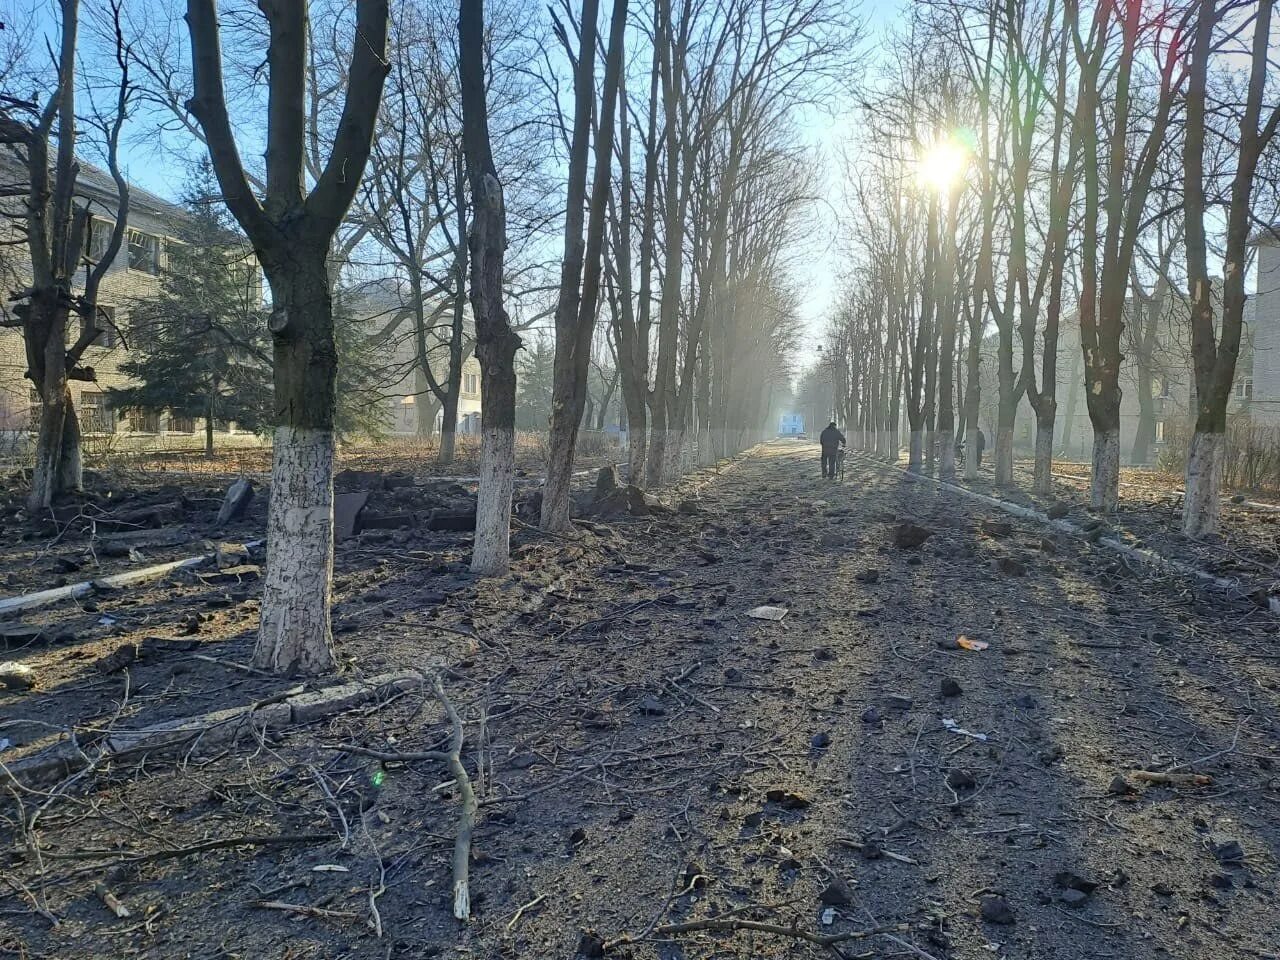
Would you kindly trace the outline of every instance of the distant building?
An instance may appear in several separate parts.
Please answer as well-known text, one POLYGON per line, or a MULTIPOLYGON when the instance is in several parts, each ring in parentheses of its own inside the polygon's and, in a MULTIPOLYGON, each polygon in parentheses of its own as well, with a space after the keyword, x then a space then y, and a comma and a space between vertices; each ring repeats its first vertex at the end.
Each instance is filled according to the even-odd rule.
MULTIPOLYGON (((1182 297, 1169 293, 1158 309, 1149 361, 1151 437, 1145 462, 1154 462, 1162 445, 1193 422, 1195 386, 1191 355, 1191 333, 1187 302, 1182 297)), ((1092 457, 1093 429, 1088 410, 1078 316, 1073 310, 1061 319, 1057 355, 1055 455, 1064 460, 1087 461, 1092 457)), ((1278 282, 1269 327, 1259 327, 1253 319, 1261 298, 1251 296, 1245 304, 1243 338, 1229 414, 1257 416, 1258 405, 1255 384, 1259 345, 1269 335, 1273 344, 1267 355, 1276 366, 1275 415, 1280 422, 1280 306, 1280 286, 1278 282)), ((1120 446, 1122 461, 1131 463, 1142 416, 1140 363, 1145 352, 1139 341, 1145 317, 1135 312, 1132 298, 1125 305, 1125 330, 1122 336, 1120 446)), ((992 443, 996 434, 998 385, 995 338, 990 336, 983 346, 982 393, 980 404, 980 425, 992 443)), ((1025 399, 1019 404, 1013 442, 1020 453, 1030 453, 1034 447, 1035 417, 1025 399)), ((1280 262, 1280 248, 1272 248, 1272 256, 1280 262)), ((1280 263, 1276 264, 1276 277, 1280 279, 1280 263)))
MULTIPOLYGON (((87 350, 82 362, 95 370, 96 382, 70 380, 69 387, 87 444, 109 438, 131 448, 145 447, 153 440, 166 447, 200 446, 203 442, 203 419, 156 413, 127 414, 123 417, 108 405, 106 388, 127 386, 131 382, 118 370, 128 351, 115 329, 107 328, 87 350)), ((169 250, 189 218, 185 209, 139 187, 130 186, 128 226, 122 247, 103 278, 97 305, 115 324, 125 329, 129 306, 159 294, 161 274, 168 262, 169 250)), ((26 445, 39 412, 39 400, 28 377, 25 346, 20 327, 7 325, 0 329, 0 434, 10 447, 26 445)), ((10 153, 0 152, 0 195, 5 196, 0 234, 4 292, 3 310, 9 310, 7 291, 30 283, 30 258, 23 234, 23 196, 28 180, 27 167, 10 153)), ((112 232, 117 204, 116 184, 106 171, 81 160, 76 189, 77 202, 88 207, 93 225, 88 234, 86 254, 91 258, 102 255, 112 232)), ((221 423, 216 426, 221 434, 237 433, 233 424, 221 423)), ((68 330, 69 341, 78 337, 79 329, 68 330)))
POLYGON ((804 418, 802 414, 796 413, 787 413, 781 415, 779 423, 779 430, 778 435, 781 437, 794 437, 799 436, 805 433, 804 422, 804 418))
MULTIPOLYGON (((350 292, 349 307, 362 322, 368 335, 377 342, 383 374, 380 388, 387 431, 393 435, 408 436, 439 432, 443 415, 418 361, 417 339, 407 291, 393 277, 359 285, 350 292), (434 417, 430 430, 419 429, 422 416, 434 417)), ((474 331, 468 313, 464 335, 464 357, 458 409, 457 433, 478 435, 480 431, 480 366, 473 354, 474 331)), ((428 332, 432 374, 440 383, 446 375, 447 346, 435 332, 428 332)), ((437 318, 433 323, 440 324, 445 320, 437 318)))

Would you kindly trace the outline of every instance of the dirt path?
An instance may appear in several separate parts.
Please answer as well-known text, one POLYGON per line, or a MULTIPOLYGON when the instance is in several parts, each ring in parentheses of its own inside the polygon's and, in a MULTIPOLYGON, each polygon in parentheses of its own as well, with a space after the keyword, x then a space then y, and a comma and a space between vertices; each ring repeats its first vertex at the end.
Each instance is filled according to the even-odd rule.
MULTIPOLYGON (((448 733, 428 690, 210 758, 106 769, 50 798, 22 795, 27 823, 39 805, 40 858, 26 850, 10 803, 0 878, 14 893, 0 910, 0 946, 26 957, 567 957, 629 934, 644 941, 611 947, 610 957, 832 957, 827 947, 761 931, 643 934, 656 927, 718 916, 778 924, 821 936, 876 928, 883 933, 841 944, 844 957, 1021 958, 1253 958, 1275 956, 1280 938, 1277 866, 1280 846, 1280 655, 1275 623, 1253 607, 1133 574, 1113 555, 1077 541, 1048 541, 1034 524, 981 528, 995 514, 854 460, 841 487, 819 480, 815 448, 772 444, 690 495, 679 512, 597 526, 575 543, 521 532, 517 575, 505 584, 476 583, 463 572, 464 540, 439 540, 428 555, 399 543, 340 556, 342 651, 356 673, 447 657, 449 695, 467 720, 466 760, 484 804, 471 862, 474 920, 465 928, 449 916, 450 863, 458 800, 446 769, 435 760, 382 763, 329 746, 412 752, 441 747, 448 733), (1211 776, 1207 786, 1141 784, 1136 768, 1211 776), (896 548, 892 530, 906 519, 933 531, 922 548, 896 548), (192 851, 212 839, 285 837, 290 843, 192 851), (102 882, 132 913, 115 919, 94 890, 102 882), (761 603, 791 608, 779 624, 747 617, 761 603), (960 634, 990 645, 979 651, 955 647, 960 634)), ((104 716, 124 697, 121 680, 93 687, 104 716)), ((22 698, 0 694, 4 716, 22 716, 22 698)))

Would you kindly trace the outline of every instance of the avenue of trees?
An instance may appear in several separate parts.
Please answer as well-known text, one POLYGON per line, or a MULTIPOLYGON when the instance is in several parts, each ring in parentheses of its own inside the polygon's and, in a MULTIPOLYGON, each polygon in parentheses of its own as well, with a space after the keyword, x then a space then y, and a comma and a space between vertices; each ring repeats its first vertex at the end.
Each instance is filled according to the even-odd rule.
MULTIPOLYGON (((955 476, 954 440, 977 431, 985 363, 994 363, 994 475, 997 486, 1014 484, 1014 420, 1025 399, 1036 422, 1033 490, 1048 494, 1061 381, 1079 377, 1093 432, 1091 503, 1101 512, 1115 509, 1119 492, 1121 369, 1127 355, 1137 360, 1140 415, 1135 455, 1145 459, 1155 435, 1151 408, 1156 327, 1168 303, 1191 348, 1195 426, 1187 460, 1183 531, 1194 538, 1217 530, 1227 410, 1241 345, 1250 242, 1273 225, 1278 208, 1274 137, 1280 113, 1272 54, 1272 1, 1210 0, 1082 4, 1077 0, 1000 0, 979 4, 927 0, 895 34, 879 71, 860 99, 864 147, 850 176, 853 201, 847 223, 854 270, 829 329, 826 363, 857 445, 896 460, 899 421, 908 423, 908 469, 955 476), (1069 335, 1079 358, 1065 378, 1059 370, 1059 340, 1069 335)), ((976 477, 976 457, 966 458, 965 472, 976 477)))
POLYGON ((27 288, 13 291, 43 412, 31 504, 37 510, 80 485, 78 434, 66 378, 93 377, 64 331, 78 316, 86 344, 95 336, 95 284, 120 250, 129 190, 118 160, 121 131, 136 128, 205 158, 227 213, 203 224, 212 233, 236 232, 266 281, 262 321, 229 277, 234 252, 194 236, 150 308, 136 313, 157 332, 130 362, 144 375, 169 362, 191 396, 182 404, 134 389, 134 406, 227 411, 232 377, 256 373, 268 407, 257 419, 274 433, 267 564, 255 668, 282 673, 324 673, 336 664, 329 614, 333 554, 332 473, 346 362, 339 317, 360 282, 390 276, 398 299, 371 340, 409 339, 423 424, 443 409, 442 461, 450 458, 464 360, 474 352, 482 370, 481 465, 473 570, 497 576, 508 570, 518 367, 549 369, 544 425, 551 432, 541 525, 558 536, 572 532, 570 487, 578 432, 603 427, 610 408, 626 411, 629 482, 655 488, 762 439, 775 406, 789 391, 800 327, 790 248, 809 231, 820 180, 800 129, 806 111, 852 80, 860 27, 842 0, 559 1, 536 11, 506 0, 361 0, 303 5, 274 0, 248 7, 189 0, 184 8, 128 12, 86 0, 59 0, 53 75, 33 45, 3 66, 2 146, 20 158, 27 175, 5 189, 36 270, 27 288), (76 183, 81 155, 103 161, 119 184, 115 233, 105 245, 87 245, 82 233, 94 220, 76 183), (229 346, 223 353, 179 349, 196 330, 229 346), (83 11, 91 16, 90 43, 76 30, 83 11), (523 349, 550 322, 555 338, 523 349), (85 124, 96 132, 91 145, 76 141, 85 124))
MULTIPOLYGON (((444 411, 439 459, 451 458, 463 363, 473 352, 482 370, 481 463, 473 570, 491 576, 508 570, 519 368, 539 370, 550 446, 540 525, 555 536, 571 535, 576 438, 617 398, 627 426, 628 482, 656 489, 759 440, 791 383, 802 336, 794 254, 814 233, 826 159, 804 144, 814 110, 839 105, 858 142, 847 166, 849 281, 832 321, 820 364, 852 443, 895 460, 905 437, 910 469, 956 474, 955 442, 976 430, 986 358, 994 354, 995 482, 1014 483, 1013 426, 1024 399, 1036 418, 1034 489, 1048 491, 1059 403, 1058 342, 1069 332, 1094 436, 1092 505, 1113 510, 1119 485, 1123 353, 1151 352, 1150 321, 1167 291, 1179 296, 1194 360, 1196 421, 1187 467, 1184 530, 1195 537, 1216 529, 1227 404, 1240 348, 1250 239, 1272 222, 1276 201, 1273 140, 1280 115, 1268 58, 1273 0, 1083 3, 1078 0, 930 0, 916 4, 871 58, 846 0, 558 0, 536 10, 514 0, 265 0, 253 6, 198 0, 132 14, 112 0, 58 0, 56 24, 0 56, 0 148, 23 175, 4 185, 6 215, 31 267, 9 295, 41 410, 29 506, 38 511, 81 484, 79 429, 67 382, 96 376, 81 360, 110 318, 96 305, 100 284, 123 244, 130 190, 120 162, 124 131, 137 127, 207 162, 226 210, 216 229, 236 233, 265 281, 263 324, 246 331, 204 262, 168 279, 159 301, 185 330, 216 323, 272 377, 263 423, 274 433, 267 565, 255 669, 318 674, 336 665, 330 622, 335 444, 360 351, 343 347, 348 292, 389 277, 396 299, 372 343, 408 338, 422 424, 444 411), (116 186, 109 237, 77 184, 85 153, 100 161, 116 186), (209 301, 199 312, 176 308, 190 296, 209 301)), ((215 412, 232 368, 192 353, 181 365, 194 404, 215 412)))

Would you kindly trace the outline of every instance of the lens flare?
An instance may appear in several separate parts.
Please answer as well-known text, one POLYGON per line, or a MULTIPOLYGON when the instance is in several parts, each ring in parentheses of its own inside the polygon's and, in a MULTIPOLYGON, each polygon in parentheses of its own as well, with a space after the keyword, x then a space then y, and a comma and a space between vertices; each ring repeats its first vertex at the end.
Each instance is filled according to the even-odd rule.
POLYGON ((923 151, 917 160, 916 169, 917 178, 923 186, 940 193, 946 193, 959 184, 963 177, 970 158, 970 151, 956 136, 950 136, 936 142, 923 151))

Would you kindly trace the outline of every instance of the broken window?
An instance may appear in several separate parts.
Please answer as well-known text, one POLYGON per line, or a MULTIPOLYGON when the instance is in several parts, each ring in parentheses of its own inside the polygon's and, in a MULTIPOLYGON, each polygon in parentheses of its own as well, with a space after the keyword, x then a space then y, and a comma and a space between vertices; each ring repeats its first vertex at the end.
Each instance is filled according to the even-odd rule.
POLYGON ((135 230, 128 230, 128 265, 131 270, 135 270, 155 275, 159 274, 160 264, 160 241, 158 237, 135 230))
POLYGON ((115 421, 106 395, 99 391, 83 390, 80 396, 80 420, 83 431, 87 433, 109 434, 115 432, 115 421))

